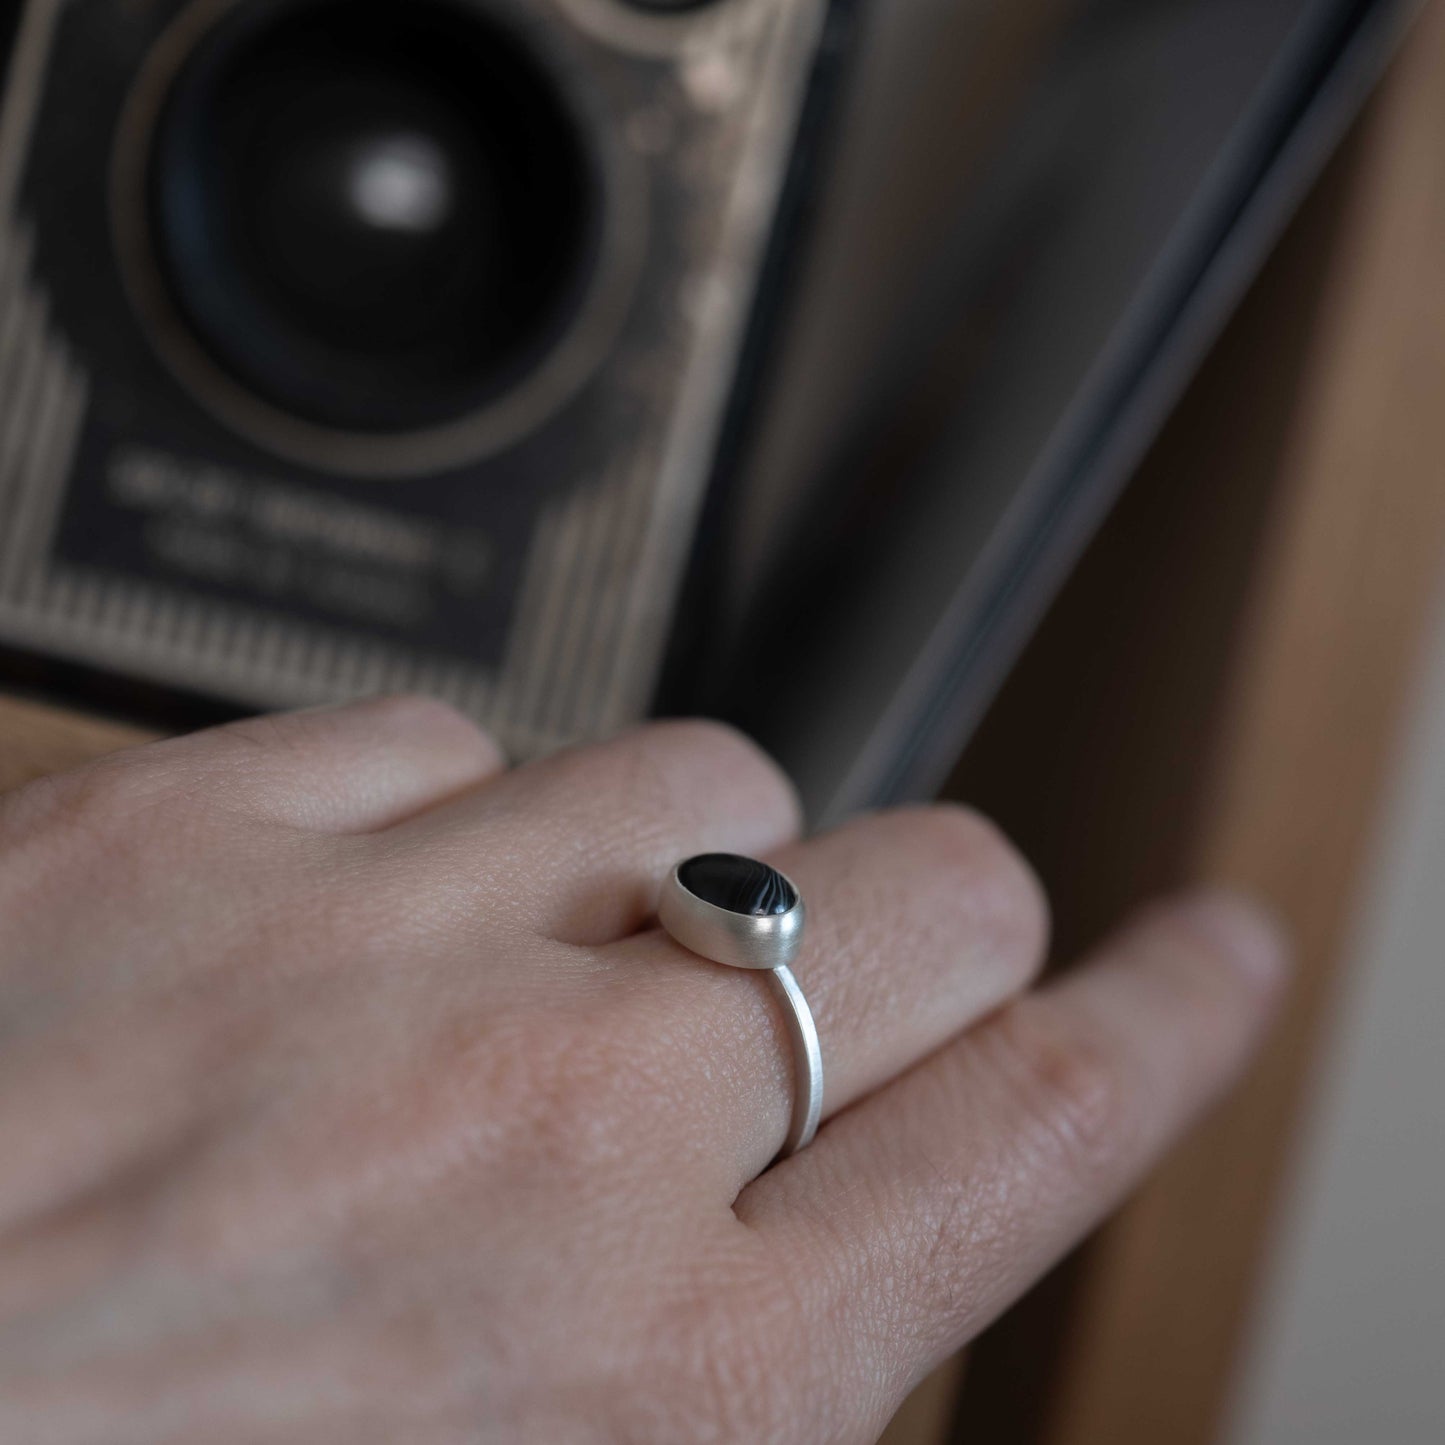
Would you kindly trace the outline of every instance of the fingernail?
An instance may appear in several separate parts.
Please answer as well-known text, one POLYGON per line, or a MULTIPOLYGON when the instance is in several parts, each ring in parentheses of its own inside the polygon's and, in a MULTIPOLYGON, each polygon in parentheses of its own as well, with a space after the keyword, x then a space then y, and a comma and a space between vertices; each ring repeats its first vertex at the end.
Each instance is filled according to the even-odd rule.
POLYGON ((1212 889, 1197 894, 1178 905, 1191 925, 1212 942, 1249 982, 1262 989, 1272 989, 1280 983, 1287 969, 1289 957, 1288 941, 1283 926, 1275 915, 1254 899, 1229 890, 1212 889))

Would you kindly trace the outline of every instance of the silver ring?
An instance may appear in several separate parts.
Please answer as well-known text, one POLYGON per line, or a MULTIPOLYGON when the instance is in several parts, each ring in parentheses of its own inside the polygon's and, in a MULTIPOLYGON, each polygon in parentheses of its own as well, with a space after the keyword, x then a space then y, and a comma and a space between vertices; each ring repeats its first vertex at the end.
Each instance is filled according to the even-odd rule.
POLYGON ((809 1005, 789 966, 801 947, 806 913, 799 889, 779 871, 757 860, 725 853, 695 855, 676 864, 664 884, 658 910, 659 921, 676 942, 702 957, 729 966, 765 972, 784 1014, 794 1057, 795 1089, 790 1126, 778 1158, 786 1158, 809 1144, 818 1130, 823 1099, 823 1066, 817 1029, 809 1005))

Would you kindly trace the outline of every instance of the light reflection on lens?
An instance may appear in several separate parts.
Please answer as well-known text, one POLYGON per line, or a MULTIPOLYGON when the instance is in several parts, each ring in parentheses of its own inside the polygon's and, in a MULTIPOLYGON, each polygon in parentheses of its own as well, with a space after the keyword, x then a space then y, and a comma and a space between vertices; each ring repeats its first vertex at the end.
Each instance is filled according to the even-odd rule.
POLYGON ((430 138, 419 134, 398 134, 379 138, 357 147, 346 178, 350 201, 358 215, 376 229, 421 234, 435 231, 444 225, 453 212, 455 199, 453 176, 445 154, 430 138))

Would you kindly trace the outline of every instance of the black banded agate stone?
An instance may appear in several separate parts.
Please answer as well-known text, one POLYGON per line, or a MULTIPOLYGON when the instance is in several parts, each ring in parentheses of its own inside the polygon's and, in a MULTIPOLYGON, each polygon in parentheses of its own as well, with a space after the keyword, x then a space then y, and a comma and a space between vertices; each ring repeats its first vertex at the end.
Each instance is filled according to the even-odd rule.
POLYGON ((742 856, 724 853, 710 853, 692 857, 679 865, 677 872, 679 880, 688 891, 709 904, 736 913, 751 916, 782 915, 798 903, 798 893, 782 874, 764 863, 742 856))

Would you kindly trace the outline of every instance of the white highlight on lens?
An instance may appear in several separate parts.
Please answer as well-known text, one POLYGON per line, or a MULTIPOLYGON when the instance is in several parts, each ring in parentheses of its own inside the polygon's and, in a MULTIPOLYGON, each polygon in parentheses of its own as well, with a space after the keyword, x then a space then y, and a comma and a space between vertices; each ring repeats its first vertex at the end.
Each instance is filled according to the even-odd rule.
POLYGON ((400 134, 369 141, 358 148, 347 174, 349 197, 358 214, 377 229, 416 233, 432 232, 445 222, 453 209, 454 197, 451 170, 443 150, 428 137, 418 134, 400 134))

